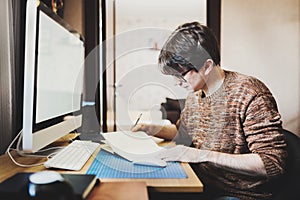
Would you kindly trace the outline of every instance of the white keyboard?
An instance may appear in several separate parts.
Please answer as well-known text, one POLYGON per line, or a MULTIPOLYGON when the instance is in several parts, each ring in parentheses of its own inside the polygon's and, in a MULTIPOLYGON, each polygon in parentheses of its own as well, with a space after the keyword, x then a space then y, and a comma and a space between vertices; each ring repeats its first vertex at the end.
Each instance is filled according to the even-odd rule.
POLYGON ((75 140, 52 157, 47 161, 43 165, 47 168, 56 168, 70 170, 80 170, 91 156, 100 144, 94 142, 88 141, 75 140))

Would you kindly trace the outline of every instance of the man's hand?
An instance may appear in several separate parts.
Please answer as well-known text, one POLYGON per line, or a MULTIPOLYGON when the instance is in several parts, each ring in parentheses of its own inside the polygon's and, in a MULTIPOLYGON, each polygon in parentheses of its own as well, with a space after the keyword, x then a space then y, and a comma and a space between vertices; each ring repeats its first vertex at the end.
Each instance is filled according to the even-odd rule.
POLYGON ((183 162, 198 163, 207 161, 207 156, 209 152, 210 151, 205 150, 201 150, 194 148, 188 147, 181 145, 177 145, 177 146, 161 150, 159 154, 158 155, 159 158, 164 160, 167 161, 178 161, 183 162))
POLYGON ((131 131, 135 132, 138 131, 143 131, 147 133, 147 134, 151 136, 155 136, 156 134, 160 132, 160 130, 164 127, 160 125, 144 124, 138 124, 132 128, 131 131))
POLYGON ((157 137, 162 138, 167 140, 171 140, 175 137, 177 133, 177 129, 175 125, 174 124, 166 125, 162 125, 144 124, 138 124, 132 128, 131 131, 135 132, 136 131, 143 131, 147 133, 148 135, 157 137))

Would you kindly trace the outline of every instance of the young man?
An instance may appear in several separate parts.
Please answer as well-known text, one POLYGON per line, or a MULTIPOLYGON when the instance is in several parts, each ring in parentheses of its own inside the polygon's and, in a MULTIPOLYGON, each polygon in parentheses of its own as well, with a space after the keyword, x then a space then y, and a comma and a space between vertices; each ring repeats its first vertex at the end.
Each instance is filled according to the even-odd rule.
POLYGON ((264 186, 269 182, 278 177, 284 172, 284 168, 286 155, 284 135, 280 132, 282 122, 275 100, 266 86, 258 79, 235 72, 224 70, 220 67, 220 54, 217 40, 209 28, 196 22, 182 24, 170 35, 159 55, 159 64, 163 73, 174 76, 180 85, 192 91, 187 98, 179 120, 176 124, 162 127, 144 124, 137 125, 132 131, 142 130, 149 134, 171 140, 175 138, 178 143, 182 142, 186 145, 178 145, 161 153, 161 158, 167 161, 177 161, 195 163, 195 169, 198 175, 203 182, 208 193, 212 191, 219 196, 235 197, 239 199, 268 199, 273 196, 264 186))

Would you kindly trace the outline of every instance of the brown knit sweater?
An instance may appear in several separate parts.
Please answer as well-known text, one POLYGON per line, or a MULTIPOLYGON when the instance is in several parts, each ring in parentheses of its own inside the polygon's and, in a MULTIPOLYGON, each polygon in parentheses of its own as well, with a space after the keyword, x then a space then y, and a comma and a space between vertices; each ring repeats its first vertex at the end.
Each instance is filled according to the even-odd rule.
POLYGON ((263 177, 247 175, 224 169, 211 163, 202 163, 197 165, 200 178, 208 188, 211 186, 222 191, 223 195, 235 196, 241 199, 267 199, 271 197, 271 193, 262 189, 264 184, 283 173, 286 155, 284 135, 279 132, 282 124, 275 100, 266 86, 256 78, 243 75, 235 72, 225 71, 225 79, 223 84, 215 93, 208 97, 201 97, 201 91, 194 92, 187 97, 185 107, 177 124, 179 131, 179 138, 185 138, 181 136, 189 135, 194 146, 197 148, 233 154, 255 153, 259 154, 265 166, 268 177, 263 177))

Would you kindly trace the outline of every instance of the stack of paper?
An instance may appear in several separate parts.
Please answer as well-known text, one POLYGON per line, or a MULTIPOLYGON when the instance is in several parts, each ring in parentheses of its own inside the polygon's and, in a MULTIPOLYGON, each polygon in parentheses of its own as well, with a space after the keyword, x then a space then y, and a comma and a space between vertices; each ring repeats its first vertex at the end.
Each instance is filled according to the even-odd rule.
POLYGON ((156 142, 153 140, 151 136, 149 136, 144 132, 118 131, 120 132, 113 132, 103 133, 103 137, 105 138, 107 144, 112 148, 113 152, 130 161, 134 162, 143 160, 145 161, 149 161, 149 163, 152 159, 155 163, 155 159, 157 162, 156 156, 162 148, 162 147, 158 146, 156 142))

